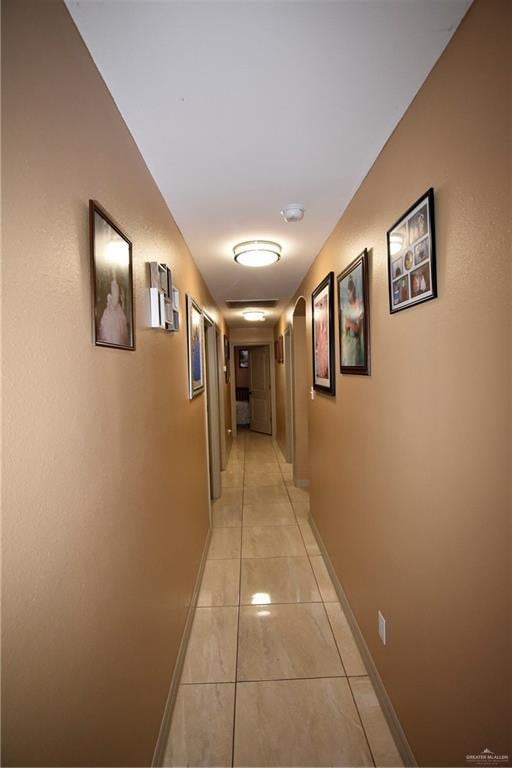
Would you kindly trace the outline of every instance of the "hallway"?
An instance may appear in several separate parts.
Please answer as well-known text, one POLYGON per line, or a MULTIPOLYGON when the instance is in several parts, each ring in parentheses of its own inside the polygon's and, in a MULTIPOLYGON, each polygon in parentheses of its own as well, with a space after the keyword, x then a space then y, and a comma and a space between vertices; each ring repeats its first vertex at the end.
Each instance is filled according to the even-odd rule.
POLYGON ((512 109, 512 0, 43 0, 1 0, 2 84, 2 298, 3 306, 1 764, 10 768, 208 766, 406 766, 413 768, 512 766, 512 228, 512 109))
POLYGON ((293 486, 290 467, 270 437, 244 431, 233 443, 227 471, 223 472, 223 496, 213 504, 213 530, 173 718, 164 764, 168 766, 372 766, 400 766, 400 759, 309 523, 309 493, 293 486))

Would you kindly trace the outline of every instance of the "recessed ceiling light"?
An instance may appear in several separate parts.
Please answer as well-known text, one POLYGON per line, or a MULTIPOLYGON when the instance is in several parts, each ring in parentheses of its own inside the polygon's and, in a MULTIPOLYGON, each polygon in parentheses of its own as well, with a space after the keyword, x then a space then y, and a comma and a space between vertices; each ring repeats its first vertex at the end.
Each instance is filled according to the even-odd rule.
POLYGON ((281 253, 281 246, 275 242, 259 240, 240 243, 233 248, 235 261, 245 266, 254 267, 260 267, 267 266, 276 262, 280 259, 281 253))
POLYGON ((250 310, 242 313, 245 320, 250 321, 265 321, 265 312, 258 310, 250 310))

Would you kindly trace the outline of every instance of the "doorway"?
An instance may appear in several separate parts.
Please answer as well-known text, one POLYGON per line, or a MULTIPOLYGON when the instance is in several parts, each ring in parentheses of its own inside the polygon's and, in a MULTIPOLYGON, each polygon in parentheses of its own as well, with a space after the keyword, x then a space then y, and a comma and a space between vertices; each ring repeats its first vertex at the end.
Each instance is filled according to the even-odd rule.
POLYGON ((219 375, 219 357, 218 353, 219 345, 219 334, 213 321, 205 313, 204 318, 206 391, 206 404, 208 447, 209 481, 211 499, 216 499, 220 497, 222 491, 221 480, 221 458, 222 454, 221 443, 221 437, 224 427, 221 421, 219 375))
POLYGON ((300 296, 295 306, 292 319, 291 354, 291 362, 292 415, 293 427, 291 427, 292 439, 293 478, 296 486, 305 488, 309 487, 309 439, 308 416, 308 361, 306 325, 306 300, 300 296))
POLYGON ((271 350, 272 344, 258 344, 253 342, 246 344, 236 344, 233 348, 232 360, 233 362, 232 379, 235 383, 232 394, 233 423, 236 427, 235 435, 240 430, 246 429, 264 434, 273 435, 275 420, 275 379, 274 360, 271 350))

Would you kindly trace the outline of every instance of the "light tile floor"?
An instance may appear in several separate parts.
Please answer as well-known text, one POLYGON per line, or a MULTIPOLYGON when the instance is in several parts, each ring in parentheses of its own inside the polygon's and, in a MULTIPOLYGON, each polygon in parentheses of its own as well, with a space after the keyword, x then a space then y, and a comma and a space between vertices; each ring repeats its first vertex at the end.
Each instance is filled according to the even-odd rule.
POLYGON ((223 474, 223 495, 213 506, 213 531, 165 755, 165 766, 399 766, 403 765, 308 521, 310 500, 306 491, 293 487, 291 469, 269 437, 249 432, 241 434, 233 445, 227 470, 223 474))

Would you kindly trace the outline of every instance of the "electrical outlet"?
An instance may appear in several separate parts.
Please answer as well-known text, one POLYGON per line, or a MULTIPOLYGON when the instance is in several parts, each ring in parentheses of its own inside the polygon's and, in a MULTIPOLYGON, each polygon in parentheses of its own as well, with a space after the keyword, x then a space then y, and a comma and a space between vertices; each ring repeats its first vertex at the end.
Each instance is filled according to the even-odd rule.
POLYGON ((378 614, 378 630, 379 636, 383 644, 386 645, 386 621, 379 609, 378 614))

